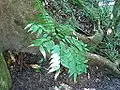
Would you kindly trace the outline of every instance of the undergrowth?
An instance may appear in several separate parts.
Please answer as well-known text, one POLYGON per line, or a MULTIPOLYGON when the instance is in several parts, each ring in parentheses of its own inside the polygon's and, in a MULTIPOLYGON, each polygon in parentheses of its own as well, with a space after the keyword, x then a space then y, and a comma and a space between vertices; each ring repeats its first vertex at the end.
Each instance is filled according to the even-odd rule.
MULTIPOLYGON (((113 14, 115 14, 114 10, 115 11, 119 11, 118 10, 114 5, 109 5, 109 2, 113 2, 115 0, 108 0, 110 1, 104 0, 71 0, 76 4, 83 10, 85 15, 91 19, 91 21, 95 22, 100 21, 100 26, 101 28, 104 32, 104 37, 102 42, 101 43, 102 45, 100 46, 99 44, 98 47, 96 49, 98 50, 94 52, 96 52, 100 54, 100 53, 113 62, 116 62, 120 57, 119 58, 120 54, 119 48, 120 46, 120 26, 119 22, 118 22, 119 18, 114 18, 120 16, 118 12, 118 16, 116 12, 116 16, 115 15, 113 17, 113 14), (104 5, 100 4, 101 1, 104 5), (118 23, 118 26, 117 24, 118 23)), ((98 27, 99 25, 94 24, 97 25, 94 27, 98 27)))
MULTIPOLYGON (((44 59, 48 59, 46 57, 47 52, 48 53, 52 55, 49 58, 50 62, 49 73, 54 72, 56 72, 55 76, 55 80, 57 78, 60 72, 62 66, 68 69, 69 76, 72 76, 74 79, 75 82, 77 77, 80 74, 85 73, 87 72, 86 67, 87 69, 87 65, 86 64, 88 60, 86 59, 85 55, 88 50, 86 47, 87 45, 80 41, 79 42, 75 36, 73 36, 73 32, 77 26, 75 18, 70 7, 66 4, 68 0, 65 1, 63 0, 63 10, 67 11, 65 12, 71 14, 71 18, 65 21, 69 23, 59 23, 59 21, 57 21, 52 17, 50 15, 46 9, 44 8, 42 0, 36 0, 35 5, 35 11, 39 12, 35 14, 35 17, 33 21, 28 24, 25 28, 25 29, 29 30, 27 31, 33 33, 37 32, 36 39, 32 41, 32 45, 29 46, 35 46, 39 47, 40 52, 43 54, 44 59)), ((102 42, 96 47, 96 51, 94 52, 98 52, 101 55, 100 53, 104 54, 104 56, 113 62, 120 62, 120 61, 117 60, 120 58, 120 53, 119 49, 120 45, 120 33, 119 29, 120 29, 119 24, 115 24, 117 23, 117 21, 113 16, 114 7, 109 5, 109 3, 107 2, 103 3, 106 5, 99 5, 100 2, 105 0, 72 0, 72 3, 79 6, 83 11, 86 17, 89 17, 94 24, 96 28, 100 27, 103 31, 104 33, 104 37, 102 42), (98 22, 100 22, 99 24, 95 24, 98 22)), ((96 29, 96 31, 98 31, 99 32, 100 31, 96 29)))
POLYGON ((76 37, 72 34, 74 30, 74 26, 73 26, 69 24, 60 24, 55 21, 47 12, 44 8, 44 7, 42 3, 44 3, 40 0, 36 0, 35 5, 35 10, 40 13, 35 15, 35 21, 30 22, 25 28, 29 32, 33 33, 37 33, 36 38, 37 39, 33 40, 31 45, 29 46, 34 46, 38 47, 44 58, 45 59, 47 59, 46 54, 49 53, 52 55, 49 57, 50 63, 49 72, 47 73, 55 72, 55 79, 57 78, 60 72, 62 66, 68 69, 69 76, 71 76, 75 79, 73 80, 76 81, 77 76, 83 73, 85 73, 87 72, 86 67, 87 69, 87 65, 86 64, 88 60, 86 59, 85 55, 88 50, 86 47, 87 45, 82 42, 78 41, 76 37))

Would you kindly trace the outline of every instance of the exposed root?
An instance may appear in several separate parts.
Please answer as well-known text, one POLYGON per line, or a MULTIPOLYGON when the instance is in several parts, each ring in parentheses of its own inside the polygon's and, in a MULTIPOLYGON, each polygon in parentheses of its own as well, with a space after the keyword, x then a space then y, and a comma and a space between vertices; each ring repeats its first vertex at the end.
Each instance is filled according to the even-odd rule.
POLYGON ((89 45, 90 46, 97 45, 102 41, 103 37, 103 32, 100 32, 100 34, 97 30, 96 33, 92 36, 88 36, 80 34, 76 32, 73 32, 73 34, 77 37, 78 37, 79 40, 89 45))
POLYGON ((106 59, 106 58, 96 54, 88 53, 87 52, 86 56, 88 60, 88 63, 96 64, 103 67, 103 66, 111 70, 113 75, 119 75, 120 77, 120 70, 118 69, 118 65, 112 62, 108 59, 106 59))

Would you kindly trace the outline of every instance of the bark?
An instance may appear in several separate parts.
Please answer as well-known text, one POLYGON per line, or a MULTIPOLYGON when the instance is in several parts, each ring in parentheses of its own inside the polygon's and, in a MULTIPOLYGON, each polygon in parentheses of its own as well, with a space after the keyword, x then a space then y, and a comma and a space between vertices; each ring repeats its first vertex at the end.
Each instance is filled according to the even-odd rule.
POLYGON ((115 75, 119 75, 120 77, 120 70, 117 68, 119 68, 118 64, 112 62, 108 59, 106 59, 106 58, 96 54, 88 53, 87 52, 86 56, 88 60, 88 63, 94 65, 92 64, 96 65, 95 64, 100 66, 101 67, 105 67, 111 70, 111 74, 115 75))
POLYGON ((32 5, 34 0, 0 0, 0 46, 4 48, 4 50, 9 49, 14 49, 18 51, 34 53, 38 52, 37 49, 33 48, 29 48, 26 46, 29 46, 32 39, 34 39, 34 36, 29 35, 24 29, 25 26, 27 25, 28 19, 33 18, 33 5, 32 5))
POLYGON ((77 37, 78 37, 79 40, 87 44, 88 44, 88 49, 91 51, 89 52, 93 52, 98 44, 100 44, 103 38, 103 34, 104 35, 102 30, 100 33, 97 31, 96 32, 93 36, 88 36, 80 34, 76 32, 73 32, 73 34, 77 37))

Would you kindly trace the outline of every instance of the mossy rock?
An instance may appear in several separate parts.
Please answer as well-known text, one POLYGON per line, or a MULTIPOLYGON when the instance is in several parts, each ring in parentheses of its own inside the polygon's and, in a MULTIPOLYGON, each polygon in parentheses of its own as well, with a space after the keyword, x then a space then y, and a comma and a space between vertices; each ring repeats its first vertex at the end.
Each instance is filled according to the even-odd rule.
POLYGON ((0 90, 10 90, 11 86, 12 83, 11 78, 9 71, 7 67, 7 65, 5 61, 4 57, 1 51, 0 52, 0 90))

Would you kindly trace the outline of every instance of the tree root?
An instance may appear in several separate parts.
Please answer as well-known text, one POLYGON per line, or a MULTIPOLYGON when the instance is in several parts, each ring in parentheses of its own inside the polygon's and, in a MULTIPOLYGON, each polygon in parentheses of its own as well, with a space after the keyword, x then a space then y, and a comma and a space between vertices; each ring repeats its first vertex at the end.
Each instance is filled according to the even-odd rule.
POLYGON ((95 64, 99 66, 105 67, 111 70, 112 73, 110 73, 118 77, 119 76, 120 78, 120 70, 118 69, 118 65, 112 62, 108 59, 106 59, 106 58, 96 54, 88 53, 87 52, 86 56, 88 60, 88 63, 91 64, 95 64))
MULTIPOLYGON (((86 56, 88 60, 88 64, 91 65, 89 64, 94 65, 95 64, 99 66, 105 67, 111 71, 110 73, 113 75, 118 76, 116 77, 120 77, 120 75, 119 64, 112 62, 108 59, 99 55, 91 53, 87 53, 86 56)), ((101 43, 103 36, 103 32, 101 33, 97 32, 92 36, 87 36, 80 34, 76 32, 73 32, 73 34, 77 37, 78 37, 79 40, 87 44, 88 44, 88 48, 90 51, 91 52, 95 49, 98 44, 101 43), (91 49, 92 47, 92 51, 91 49)))
POLYGON ((79 40, 83 41, 83 42, 88 44, 91 45, 95 44, 95 45, 100 43, 102 41, 103 37, 103 31, 99 33, 97 30, 96 33, 92 36, 88 36, 80 34, 81 33, 73 32, 73 34, 77 37, 78 37, 79 40))
POLYGON ((79 40, 87 44, 88 44, 88 48, 92 53, 96 47, 100 42, 101 44, 101 42, 103 38, 103 34, 104 36, 102 29, 101 32, 96 31, 96 33, 92 36, 88 36, 77 33, 78 32, 73 32, 73 33, 77 38, 78 36, 78 40, 79 40))

